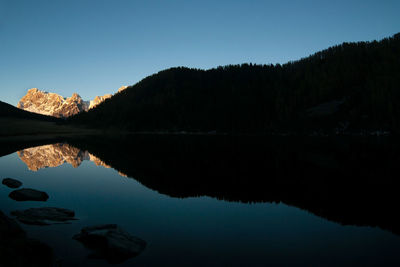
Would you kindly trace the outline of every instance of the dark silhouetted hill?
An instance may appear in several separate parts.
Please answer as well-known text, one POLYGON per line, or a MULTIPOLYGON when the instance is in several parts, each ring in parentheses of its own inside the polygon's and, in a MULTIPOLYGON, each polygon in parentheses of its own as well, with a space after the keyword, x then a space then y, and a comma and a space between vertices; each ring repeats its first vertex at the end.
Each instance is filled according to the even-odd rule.
POLYGON ((24 119, 33 120, 48 121, 55 122, 60 121, 60 120, 54 117, 48 116, 43 115, 26 111, 22 110, 4 102, 0 101, 0 118, 7 118, 24 119))
POLYGON ((65 125, 65 120, 54 117, 43 115, 22 110, 6 103, 0 101, 0 146, 6 148, 10 146, 11 138, 16 142, 25 141, 30 138, 37 139, 52 139, 60 135, 71 134, 84 133, 86 130, 65 125), (1 140, 4 136, 5 139, 1 140), (16 138, 19 140, 14 140, 16 138))
POLYGON ((372 42, 345 43, 332 47, 300 60, 282 65, 255 65, 251 64, 231 65, 208 70, 191 69, 182 67, 168 69, 148 77, 112 97, 94 109, 77 115, 69 121, 101 128, 114 128, 135 131, 211 131, 237 133, 267 133, 277 131, 315 131, 390 130, 398 133, 400 129, 400 58, 400 33, 392 37, 372 42))

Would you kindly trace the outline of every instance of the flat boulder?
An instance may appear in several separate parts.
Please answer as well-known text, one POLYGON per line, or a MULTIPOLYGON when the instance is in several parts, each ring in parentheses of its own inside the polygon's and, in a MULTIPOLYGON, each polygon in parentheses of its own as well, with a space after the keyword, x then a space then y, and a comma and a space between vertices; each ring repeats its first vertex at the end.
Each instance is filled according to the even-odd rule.
POLYGON ((43 207, 39 208, 31 208, 24 210, 20 210, 12 211, 10 215, 16 216, 16 219, 22 223, 26 224, 37 225, 48 225, 58 223, 63 223, 67 222, 71 220, 76 220, 74 211, 66 209, 53 207, 43 207))
POLYGON ((10 188, 20 188, 18 187, 22 186, 22 182, 19 181, 15 179, 9 178, 5 178, 2 180, 2 184, 8 186, 10 188))
POLYGON ((25 188, 21 189, 20 189, 12 191, 9 195, 10 198, 17 201, 47 201, 47 200, 49 197, 47 193, 33 189, 25 188))
POLYGON ((81 242, 85 246, 96 253, 89 255, 89 257, 106 259, 110 263, 117 264, 125 261, 140 254, 146 246, 146 242, 139 238, 131 235, 119 227, 115 224, 108 224, 104 225, 100 225, 82 228, 80 233, 74 236, 73 238, 81 242))

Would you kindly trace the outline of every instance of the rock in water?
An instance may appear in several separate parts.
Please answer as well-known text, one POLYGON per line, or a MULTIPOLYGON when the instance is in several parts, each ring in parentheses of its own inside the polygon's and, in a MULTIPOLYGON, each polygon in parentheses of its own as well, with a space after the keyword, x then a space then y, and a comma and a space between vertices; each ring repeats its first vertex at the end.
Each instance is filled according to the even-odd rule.
POLYGON ((2 184, 3 184, 9 187, 10 188, 17 188, 21 186, 22 186, 22 182, 19 181, 15 179, 9 178, 5 178, 2 180, 2 184))
POLYGON ((12 191, 9 195, 10 198, 17 201, 47 201, 47 200, 49 197, 47 193, 33 189, 25 188, 24 189, 20 189, 12 191))
POLYGON ((96 258, 104 258, 110 263, 120 263, 132 257, 139 255, 144 249, 147 243, 140 238, 132 236, 115 224, 108 224, 106 225, 102 225, 87 227, 83 228, 80 233, 74 236, 73 238, 79 241, 89 248, 95 251, 95 254, 89 256, 96 258))
POLYGON ((44 207, 40 208, 29 208, 31 209, 12 211, 11 214, 19 221, 26 224, 39 225, 48 225, 61 222, 65 222, 71 220, 76 220, 74 211, 66 209, 53 207, 44 207))

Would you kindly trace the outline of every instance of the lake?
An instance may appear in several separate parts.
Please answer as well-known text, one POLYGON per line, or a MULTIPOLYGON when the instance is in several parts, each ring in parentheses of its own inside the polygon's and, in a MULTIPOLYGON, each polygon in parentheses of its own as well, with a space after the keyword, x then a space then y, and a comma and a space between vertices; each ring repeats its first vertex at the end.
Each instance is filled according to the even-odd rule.
POLYGON ((146 241, 147 246, 141 254, 122 263, 117 266, 356 266, 400 266, 400 247, 399 222, 396 217, 398 200, 395 178, 398 173, 398 146, 391 140, 367 140, 354 142, 345 138, 337 140, 313 139, 304 140, 279 138, 273 140, 260 137, 192 136, 138 136, 90 138, 83 137, 35 146, 26 143, 25 148, 0 157, 0 178, 10 177, 20 180, 25 188, 32 188, 47 192, 50 198, 45 202, 17 202, 9 198, 10 188, 0 185, 0 210, 10 216, 11 211, 34 207, 58 207, 74 210, 78 219, 67 224, 39 226, 21 224, 30 237, 38 239, 50 245, 63 266, 109 266, 105 260, 88 258, 90 251, 71 237, 86 226, 109 223, 115 223, 133 235, 146 241))

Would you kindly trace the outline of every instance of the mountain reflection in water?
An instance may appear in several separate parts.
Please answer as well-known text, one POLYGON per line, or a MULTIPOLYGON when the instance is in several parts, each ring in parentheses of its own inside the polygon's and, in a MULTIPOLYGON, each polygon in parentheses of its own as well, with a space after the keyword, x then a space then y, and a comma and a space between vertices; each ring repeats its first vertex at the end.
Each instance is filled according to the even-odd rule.
POLYGON ((31 170, 37 170, 44 167, 57 166, 66 162, 76 167, 84 160, 89 160, 107 168, 111 167, 118 171, 121 175, 131 177, 147 187, 165 195, 179 198, 205 196, 231 201, 247 203, 264 202, 280 202, 303 209, 326 219, 346 225, 375 226, 400 234, 400 219, 396 216, 397 204, 399 200, 398 188, 400 171, 399 160, 400 143, 394 138, 377 138, 347 137, 329 138, 307 137, 268 137, 149 135, 134 135, 132 136, 101 136, 71 138, 60 143, 21 150, 18 154, 31 170))
POLYGON ((95 136, 43 141, 6 143, 0 144, 0 162, 1 176, 15 178, 23 182, 23 187, 45 191, 50 197, 46 203, 16 202, 8 197, 11 188, 0 186, 0 210, 12 218, 12 211, 40 207, 56 207, 74 210, 77 219, 70 224, 58 224, 47 227, 21 224, 30 238, 38 239, 51 247, 63 266, 110 266, 104 259, 93 259, 93 253, 72 238, 84 227, 103 224, 115 224, 149 244, 141 254, 124 262, 119 266, 342 266, 400 266, 398 254, 400 247, 400 222, 397 215, 398 205, 399 144, 394 139, 386 138, 378 139, 269 137, 239 136, 132 135, 128 136, 95 136), (97 167, 90 160, 111 168, 97 167), (129 178, 120 177, 117 171, 125 173, 129 178))
MULTIPOLYGON (((96 166, 102 166, 106 168, 112 168, 111 166, 103 162, 102 160, 90 153, 86 150, 82 150, 78 148, 65 143, 57 143, 55 144, 51 144, 28 148, 18 151, 17 153, 19 157, 27 166, 29 170, 33 171, 37 171, 40 169, 51 167, 57 167, 65 163, 69 163, 71 165, 75 168, 79 167, 84 160, 87 160, 95 163, 96 166)), ((125 173, 119 172, 120 175, 126 177, 125 173)))
POLYGON ((395 211, 400 200, 397 187, 400 173, 399 160, 400 142, 395 138, 341 137, 304 137, 250 136, 142 135, 121 137, 98 137, 69 140, 68 143, 89 151, 114 168, 132 177, 147 187, 172 197, 184 197, 207 196, 230 201, 249 203, 260 202, 280 202, 306 210, 324 218, 346 225, 375 226, 400 234, 400 221, 395 211))

